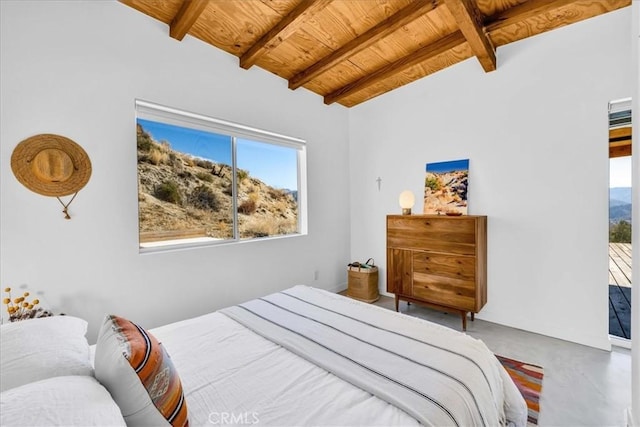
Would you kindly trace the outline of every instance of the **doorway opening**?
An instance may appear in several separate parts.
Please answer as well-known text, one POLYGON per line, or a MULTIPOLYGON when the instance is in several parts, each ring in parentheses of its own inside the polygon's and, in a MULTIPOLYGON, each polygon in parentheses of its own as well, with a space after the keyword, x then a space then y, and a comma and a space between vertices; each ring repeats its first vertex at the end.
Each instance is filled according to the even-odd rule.
POLYGON ((631 312, 632 252, 631 237, 632 199, 631 126, 631 98, 609 102, 609 160, 610 164, 609 189, 609 335, 618 342, 630 344, 631 330, 631 312))

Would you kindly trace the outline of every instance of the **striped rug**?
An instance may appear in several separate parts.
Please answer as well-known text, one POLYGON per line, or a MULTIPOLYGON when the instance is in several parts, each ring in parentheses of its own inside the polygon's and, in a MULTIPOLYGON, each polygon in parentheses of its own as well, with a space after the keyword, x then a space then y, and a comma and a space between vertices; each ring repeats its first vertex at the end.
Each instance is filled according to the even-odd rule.
POLYGON ((524 398, 528 408, 528 425, 537 425, 540 408, 539 400, 541 395, 543 375, 543 368, 539 366, 525 363, 520 361, 496 355, 498 359, 511 377, 524 398))

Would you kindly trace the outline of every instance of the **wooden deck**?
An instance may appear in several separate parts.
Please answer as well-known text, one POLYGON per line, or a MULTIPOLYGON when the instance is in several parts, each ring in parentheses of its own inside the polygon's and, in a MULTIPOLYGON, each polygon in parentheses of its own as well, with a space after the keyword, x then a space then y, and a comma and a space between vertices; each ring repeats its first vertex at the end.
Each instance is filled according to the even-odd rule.
POLYGON ((631 287, 632 279, 631 266, 632 262, 631 258, 632 250, 630 243, 609 243, 609 284, 624 287, 631 287))
POLYGON ((631 329, 631 285, 632 281, 631 264, 631 244, 619 243, 609 243, 609 333, 620 338, 630 339, 631 329))

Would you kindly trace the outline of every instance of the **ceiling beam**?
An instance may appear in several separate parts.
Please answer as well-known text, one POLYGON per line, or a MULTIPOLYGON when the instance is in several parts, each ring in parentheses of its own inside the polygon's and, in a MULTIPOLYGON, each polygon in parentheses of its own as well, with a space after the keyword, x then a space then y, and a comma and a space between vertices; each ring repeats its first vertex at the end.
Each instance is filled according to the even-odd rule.
POLYGON ((170 24, 169 36, 175 39, 181 41, 189 31, 208 4, 208 0, 184 0, 183 4, 170 24))
MULTIPOLYGON (((355 93, 431 58, 456 47, 467 40, 461 31, 458 31, 432 44, 423 47, 411 54, 383 67, 324 96, 325 105, 337 102, 355 93)), ((516 23, 540 14, 548 10, 552 10, 575 2, 575 0, 528 0, 521 4, 489 18, 485 27, 485 32, 497 31, 516 23)))
POLYGON ((430 2, 419 1, 415 1, 370 29, 312 65, 294 76, 289 81, 289 88, 294 90, 302 86, 339 63, 358 53, 372 45, 378 41, 427 13, 437 7, 437 1, 428 1, 430 2))
POLYGON ((614 128, 609 130, 609 157, 612 158, 628 156, 632 155, 632 127, 628 126, 626 127, 614 128))
POLYGON ((550 11, 556 9, 569 5, 576 2, 576 0, 529 0, 514 7, 508 9, 498 14, 491 17, 487 20, 486 31, 491 32, 498 29, 504 28, 515 23, 523 21, 540 15, 550 11))
POLYGON ((495 71, 497 66, 495 49, 484 30, 483 25, 483 19, 481 13, 473 0, 444 0, 447 6, 467 41, 472 51, 486 72, 495 71))
POLYGON ((571 0, 528 0, 512 8, 494 15, 486 20, 485 28, 488 32, 493 45, 497 47, 568 25, 605 13, 628 6, 632 3, 632 0, 575 1, 571 0))
POLYGON ((610 143, 623 140, 631 139, 632 131, 632 126, 625 126, 623 127, 613 128, 609 130, 609 141, 610 143))
POLYGON ((259 57, 267 51, 276 47, 299 29, 303 24, 317 13, 326 7, 333 0, 307 0, 302 2, 265 34, 240 57, 240 68, 248 69, 255 64, 259 57))
POLYGON ((611 146, 609 148, 609 158, 615 158, 620 157, 631 156, 632 154, 632 146, 631 142, 628 143, 623 145, 611 146))
POLYGON ((466 40, 461 31, 457 31, 433 43, 423 47, 414 52, 387 65, 329 94, 324 97, 324 103, 328 105, 341 100, 352 94, 372 85, 380 82, 396 74, 454 48, 466 42, 466 40))

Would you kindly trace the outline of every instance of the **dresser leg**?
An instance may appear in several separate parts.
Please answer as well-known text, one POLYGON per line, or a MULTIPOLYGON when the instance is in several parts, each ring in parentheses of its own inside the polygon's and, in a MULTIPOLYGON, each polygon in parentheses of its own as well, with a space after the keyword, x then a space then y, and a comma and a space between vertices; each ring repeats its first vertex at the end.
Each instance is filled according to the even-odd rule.
POLYGON ((462 327, 463 331, 466 331, 467 325, 467 312, 463 312, 465 311, 461 312, 463 328, 462 327))
POLYGON ((399 310, 399 297, 396 293, 395 298, 395 309, 397 313, 399 310))
POLYGON ((471 312, 471 321, 474 321, 474 314, 476 313, 471 312))

